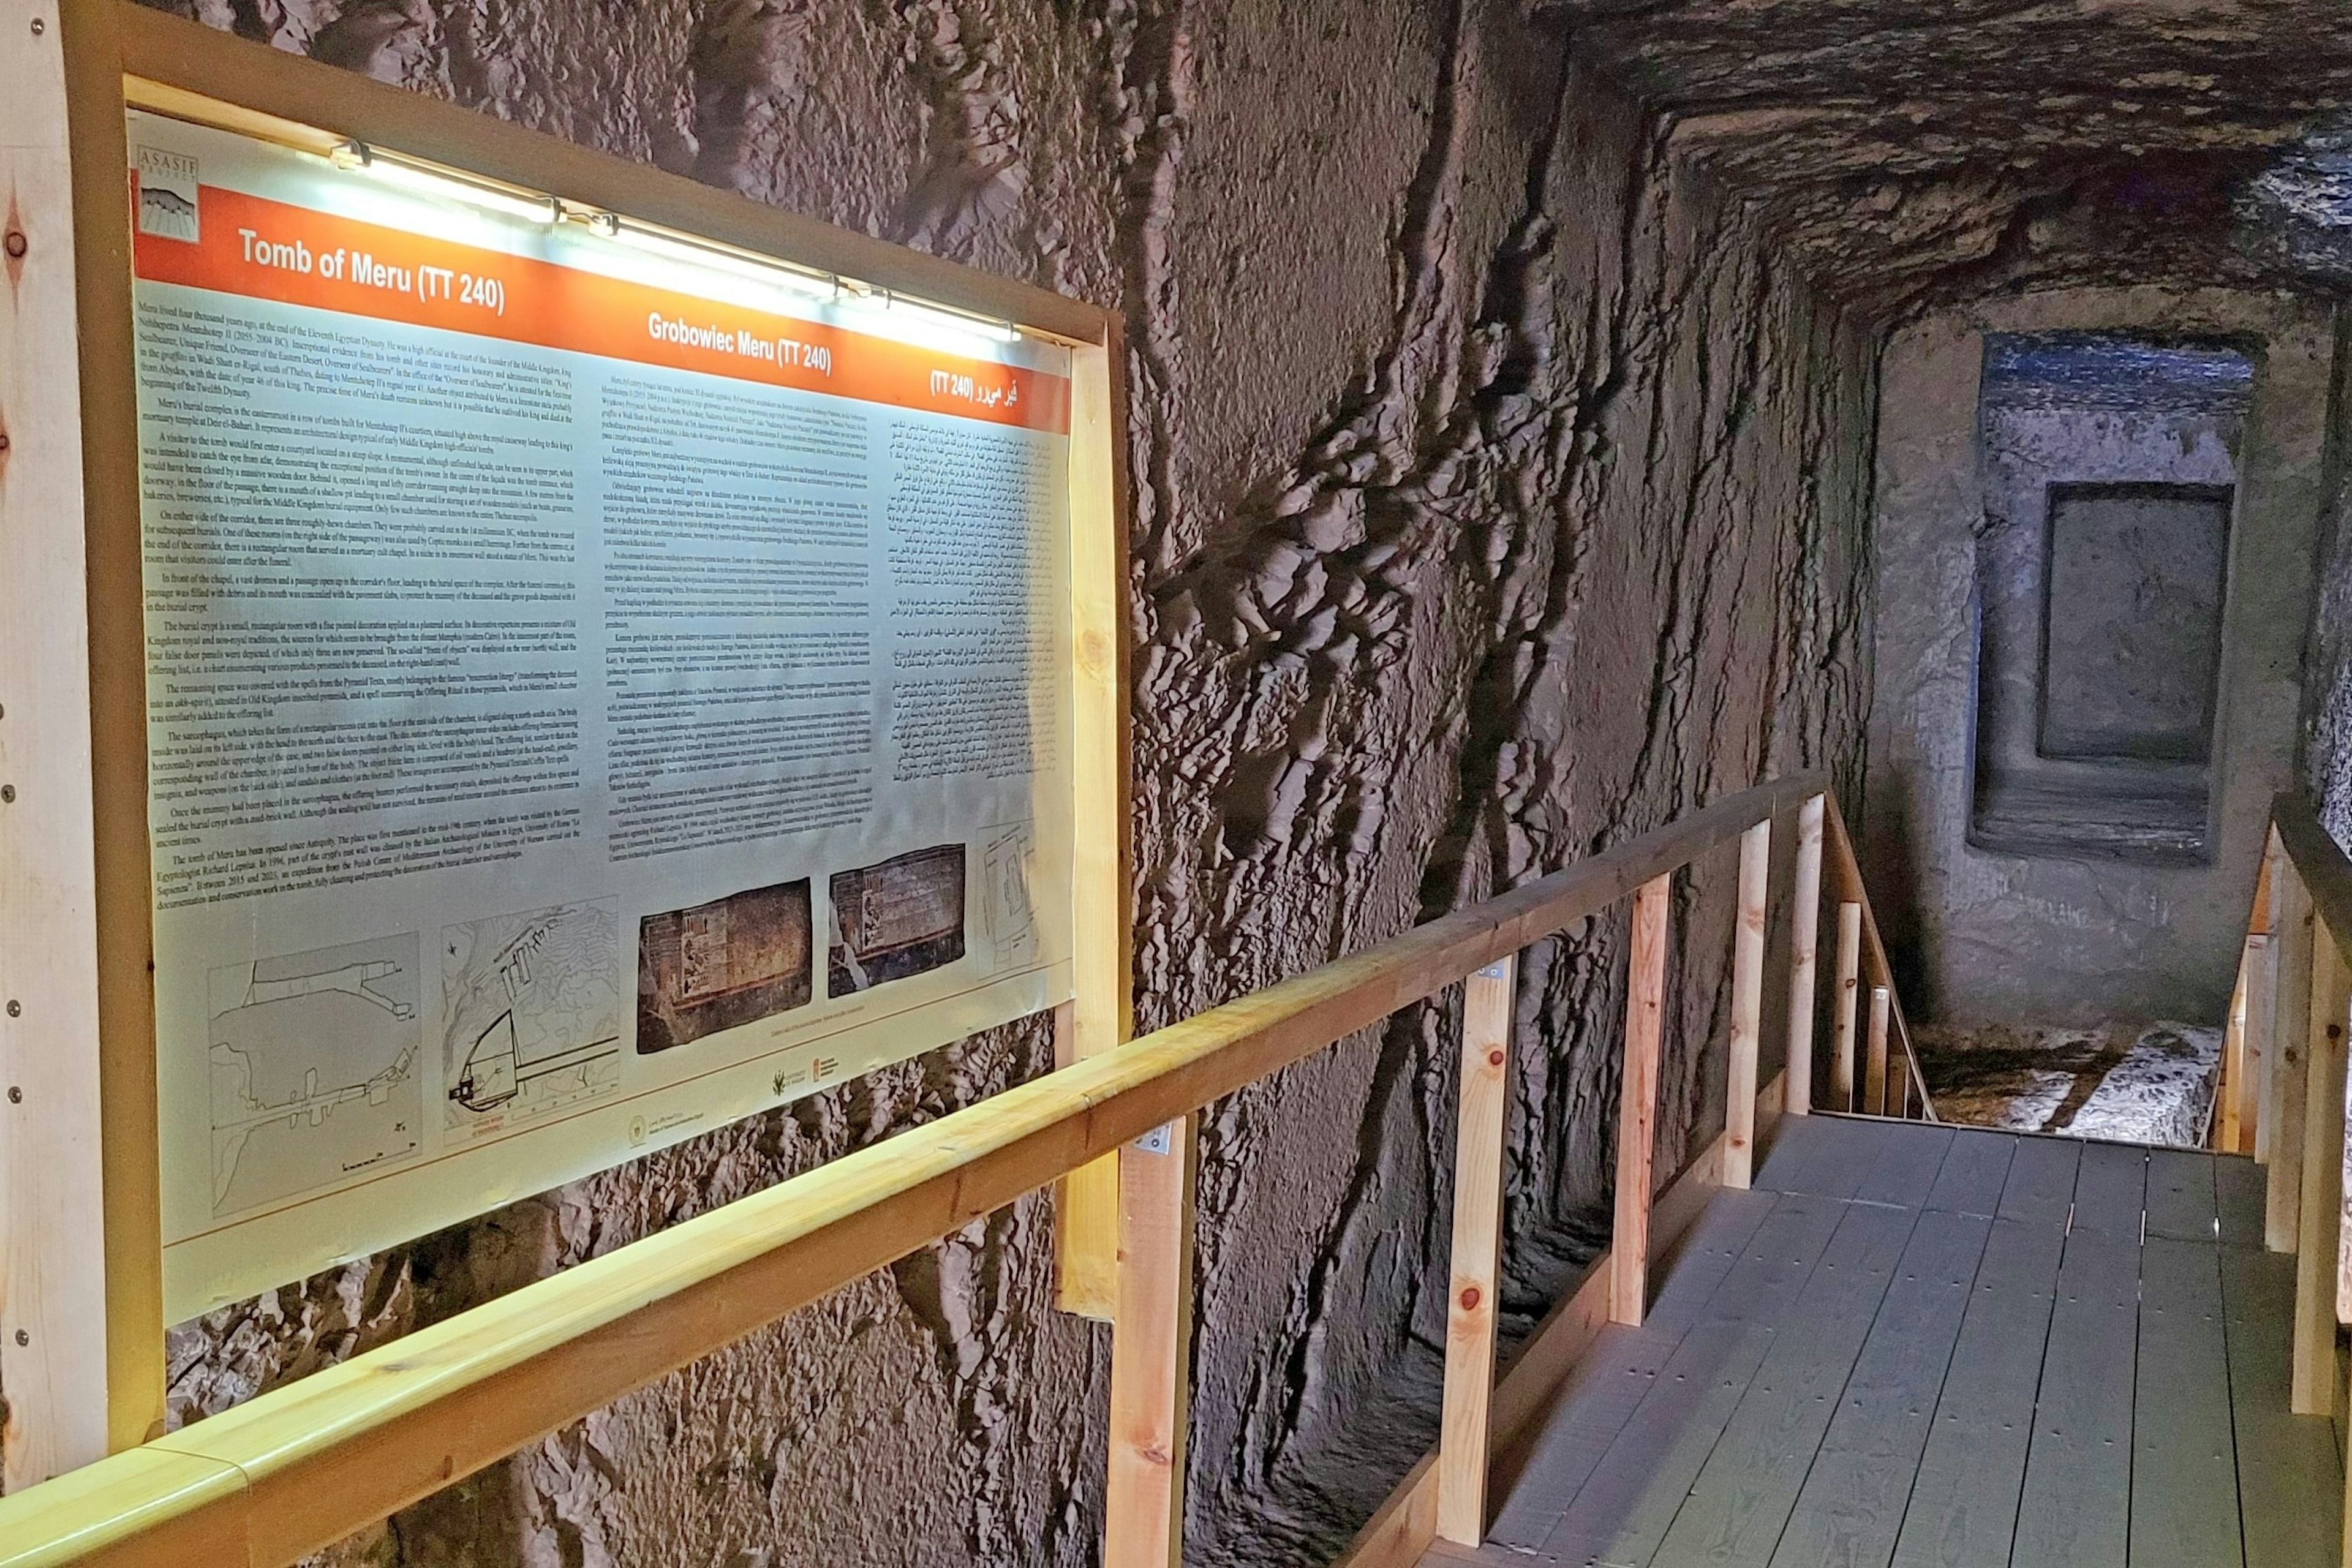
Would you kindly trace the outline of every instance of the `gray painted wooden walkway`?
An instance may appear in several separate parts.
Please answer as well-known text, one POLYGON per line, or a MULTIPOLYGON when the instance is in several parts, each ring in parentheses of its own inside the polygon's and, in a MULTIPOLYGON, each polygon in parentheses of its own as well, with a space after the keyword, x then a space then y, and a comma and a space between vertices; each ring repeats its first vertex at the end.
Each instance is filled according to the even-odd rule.
POLYGON ((1533 1439, 1501 1463, 1490 1542, 1474 1554, 1439 1546, 1424 1563, 1631 1568, 2302 1568, 2336 1563, 2343 1472, 2334 1423, 2286 1414, 2293 1261, 2261 1249, 2261 1173, 2247 1159, 1818 1115, 1783 1121, 1752 1193, 1720 1193, 1666 1267, 1646 1324, 1604 1331, 1533 1439))

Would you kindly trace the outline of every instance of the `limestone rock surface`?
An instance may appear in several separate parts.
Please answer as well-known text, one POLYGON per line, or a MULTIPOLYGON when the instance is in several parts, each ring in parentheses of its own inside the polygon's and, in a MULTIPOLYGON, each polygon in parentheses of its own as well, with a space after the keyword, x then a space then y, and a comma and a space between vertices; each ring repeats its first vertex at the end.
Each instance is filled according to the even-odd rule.
MULTIPOLYGON (((1102 302, 1122 313, 1130 347, 1137 1008, 1143 1027, 1164 1024, 1576 859, 1774 773, 1825 765, 1855 781, 1868 692, 1866 524, 1875 374, 1872 320, 1790 253, 1789 207, 1746 201, 1693 138, 1619 85, 1635 18, 1492 1, 1129 0, 183 0, 205 22, 793 209, 1102 302)), ((1104 1331, 1051 1313, 1051 1197, 1040 1194, 555 1436, 330 1553, 341 1563, 580 1565, 1081 1564, 1099 1531, 1108 1347, 1104 1331)), ((1213 1108, 1203 1119, 1188 1559, 1206 1565, 1323 1562, 1432 1438, 1452 1140, 1453 1011, 1423 1006, 1213 1108)), ((996 1032, 174 1331, 173 1407, 186 1420, 1047 1069, 1051 1049, 1042 1020, 996 1032)), ((1599 920, 1525 956, 1511 1131, 1506 1309, 1522 1331, 1598 1243, 1609 1201, 1624 928, 1599 920)), ((1661 1177, 1719 1127, 1733 856, 1700 865, 1678 895, 1661 1177)), ((1969 201, 1906 193, 1885 221, 1929 249, 1983 226, 1969 201)), ((1705 50, 1655 61, 1655 81, 1730 69, 1705 50)), ((1892 261, 1861 296, 1909 285, 1892 261)))

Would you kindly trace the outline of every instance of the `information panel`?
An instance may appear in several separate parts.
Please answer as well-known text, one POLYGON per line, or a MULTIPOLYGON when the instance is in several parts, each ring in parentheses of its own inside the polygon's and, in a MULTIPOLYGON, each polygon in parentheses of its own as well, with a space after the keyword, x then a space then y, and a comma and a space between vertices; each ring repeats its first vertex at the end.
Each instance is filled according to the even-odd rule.
POLYGON ((634 244, 625 224, 547 221, 264 142, 131 112, 165 1310, 173 1322, 1071 996, 1067 352, 681 247, 634 244))

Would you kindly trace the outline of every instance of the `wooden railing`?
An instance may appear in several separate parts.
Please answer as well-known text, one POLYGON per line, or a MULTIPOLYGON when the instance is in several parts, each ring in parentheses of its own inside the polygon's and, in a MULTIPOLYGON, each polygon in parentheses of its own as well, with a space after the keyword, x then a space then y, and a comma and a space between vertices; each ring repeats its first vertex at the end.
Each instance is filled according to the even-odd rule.
MULTIPOLYGON (((1926 1105, 1844 828, 1818 774, 1766 784, 1540 880, 1005 1092, 0 1502, 0 1565, 291 1563, 656 1378, 1103 1156, 1149 1160, 1135 1142, 1286 1066, 1466 981, 1443 1441, 1355 1549, 1357 1562, 1409 1562, 1436 1536, 1473 1543, 1483 1534, 1492 1443, 1523 1425, 1603 1321, 1640 1322, 1652 1258, 1695 1215, 1710 1185, 1747 1186, 1760 1130, 1781 1110, 1807 1110, 1816 1006, 1814 969, 1825 835, 1840 927, 1830 1100, 1851 1103, 1861 986, 1873 997, 1862 1050, 1864 1108, 1886 1103, 1891 1038, 1897 1108, 1926 1105), (1494 1372, 1504 1141, 1517 953, 1630 897, 1633 904, 1612 1247, 1496 1384, 1494 1372), (1740 850, 1725 1132, 1661 1193, 1652 1169, 1673 878, 1693 859, 1737 838, 1740 850), (1796 830, 1785 1076, 1758 1085, 1772 834, 1785 821, 1796 830)), ((1181 1517, 1181 1462, 1113 1466, 1106 1564, 1165 1567, 1176 1544, 1118 1521, 1181 1517), (1120 1490, 1150 1485, 1168 1493, 1140 1507, 1120 1490)), ((1125 1305, 1115 1334, 1157 1332, 1173 1315, 1125 1305)))
MULTIPOLYGON (((2231 1009, 2212 1131, 2216 1148, 2252 1154, 2265 1167, 2265 1245, 2297 1257, 2290 1406, 2297 1415, 2345 1415, 2336 1331, 2352 1314, 2352 1283, 2347 1282, 2341 1224, 2346 1152, 2347 1030, 2352 1020, 2352 862, 2322 826, 2309 797, 2294 793, 2277 797, 2231 1009)), ((2347 1510, 2346 1561, 2352 1562, 2352 1510, 2347 1510)))

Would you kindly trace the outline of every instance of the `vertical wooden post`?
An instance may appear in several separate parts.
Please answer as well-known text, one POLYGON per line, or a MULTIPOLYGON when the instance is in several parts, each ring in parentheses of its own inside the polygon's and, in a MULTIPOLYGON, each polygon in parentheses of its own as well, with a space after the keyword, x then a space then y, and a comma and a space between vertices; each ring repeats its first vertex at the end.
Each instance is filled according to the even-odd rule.
POLYGON ((1748 1189, 1752 1179, 1766 920, 1769 893, 1771 824, 1769 817, 1742 832, 1740 845, 1727 1075, 1723 1185, 1737 1190, 1748 1189))
POLYGON ((1437 1536, 1473 1548, 1482 1542, 1485 1523, 1501 1233, 1501 1193, 1517 955, 1472 973, 1465 986, 1447 1337, 1438 1465, 1437 1536))
MULTIPOLYGON (((66 106, 75 175, 74 205, 90 720, 90 793, 97 894, 97 1002, 102 1129, 108 1446, 117 1449, 162 1435, 166 1411, 148 780, 144 572, 127 174, 131 159, 123 109, 121 7, 105 0, 59 0, 53 14, 64 28, 68 87, 66 106)), ((9 16, 37 14, 20 0, 9 16)))
POLYGON ((2265 1244, 2270 1250, 2284 1253, 2296 1250, 2300 1228, 2303 1156, 2315 964, 2316 921, 2308 890, 2291 861, 2286 861, 2273 885, 2281 898, 2273 934, 2275 950, 2274 1047, 2270 1066, 2273 1126, 2265 1196, 2265 1244))
POLYGON ((1611 1245, 1611 1319, 1617 1323, 1638 1326, 1645 1311, 1649 1225, 1653 1194, 1653 1162, 1672 882, 1671 873, 1646 882, 1636 893, 1633 910, 1617 1154, 1614 1223, 1611 1245))
POLYGON ((1790 994, 1784 1110, 1787 1114, 1804 1115, 1811 1111, 1812 1049, 1817 1014, 1818 943, 1825 796, 1817 795, 1807 799, 1800 808, 1791 915, 1791 975, 1790 994))
POLYGON ((2242 950, 2242 961, 2225 1016, 2223 1044, 2217 1088, 2214 1123, 2214 1147, 2222 1152, 2235 1152, 2241 1131, 2239 1098, 2245 1072, 2244 1054, 2246 1010, 2249 985, 2248 952, 2242 950))
POLYGON ((1861 905, 1857 902, 1842 902, 1839 907, 1839 925, 1836 979, 1837 988, 1833 1004, 1833 1053, 1831 1101, 1833 1109, 1846 1112, 1855 1109, 1853 1098, 1861 934, 1861 905))
POLYGON ((2267 852, 2258 864, 2256 886, 2249 914, 2245 951, 2241 968, 2241 983, 2245 993, 2233 1099, 2237 1114, 2238 1139, 2230 1152, 2251 1152, 2259 1142, 2263 1056, 2267 1049, 2267 1018, 2272 998, 2267 980, 2272 903, 2270 883, 2273 867, 2267 852))
POLYGON ((2344 1138, 2347 1012, 2352 1014, 2352 983, 2332 934, 2322 921, 2314 925, 2307 1079, 2305 1095, 2290 1406, 2295 1414, 2326 1415, 2335 1414, 2337 1272, 2344 1138))
POLYGON ((2266 931, 2248 936, 2244 966, 2244 998, 2238 1078, 2232 1096, 2238 1120, 2238 1133, 2231 1152, 2250 1153, 2261 1136, 2260 1087, 2263 1077, 2263 1063, 2268 1051, 2272 994, 2268 977, 2271 965, 2271 942, 2266 931))
POLYGON ((1883 984, 1872 987, 1867 1037, 1867 1058, 1864 1109, 1868 1114, 1884 1116, 1887 1113, 1888 1022, 1891 1002, 1891 990, 1883 984))
POLYGON ((1160 1152, 1139 1142, 1119 1151, 1120 1197, 1116 1317, 1113 1333, 1103 1568, 1181 1568, 1188 1416, 1196 1140, 1195 1118, 1187 1115, 1164 1129, 1168 1147, 1160 1152))
MULTIPOLYGON (((1072 361, 1070 566, 1073 793, 1072 809, 1073 1003, 1056 1015, 1056 1061, 1063 1065, 1111 1050, 1132 1034, 1131 922, 1129 815, 1129 700, 1126 668, 1128 536, 1118 469, 1125 451, 1122 344, 1115 325, 1103 347, 1076 350, 1072 361)), ((1056 1306, 1068 1312, 1107 1321, 1116 1314, 1120 1187, 1118 1158, 1105 1157, 1064 1176, 1056 1185, 1056 1306)))
MULTIPOLYGON (((2292 896, 2284 884, 2294 875, 2274 828, 2267 833, 2262 881, 2267 897, 2264 927, 2272 935, 2263 969, 2256 978, 2265 995, 2263 1014, 2266 1027, 2262 1070, 2250 1087, 2259 1100, 2253 1152, 2257 1163, 2267 1165, 2272 1160, 2279 1112, 2277 1099, 2279 1064, 2276 1058, 2283 1025, 2280 972, 2283 921, 2292 896)), ((2300 1134, 2298 1122, 2289 1136, 2300 1134)))
MULTIPOLYGON (((0 220, 8 244, 0 272, 0 992, 7 998, 0 1030, 0 1383, 7 1400, 5 1487, 11 1493, 104 1456, 109 1448, 110 1362, 101 1090, 99 928, 84 450, 74 165, 68 133, 67 32, 56 4, 0 0, 0 220)), ((79 171, 123 206, 124 164, 79 171)), ((159 1320, 147 1363, 160 1407, 163 1350, 159 1320)), ((115 449, 108 460, 128 465, 129 450, 115 449)), ((121 137, 119 86, 112 113, 121 137)))

